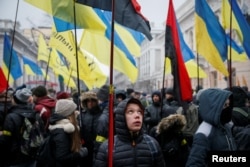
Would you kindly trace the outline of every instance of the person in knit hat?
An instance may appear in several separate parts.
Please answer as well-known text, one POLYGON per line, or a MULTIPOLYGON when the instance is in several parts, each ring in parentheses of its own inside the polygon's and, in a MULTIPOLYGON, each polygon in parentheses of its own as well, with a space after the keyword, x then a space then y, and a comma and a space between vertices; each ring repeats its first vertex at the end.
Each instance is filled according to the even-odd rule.
POLYGON ((31 166, 35 165, 35 159, 27 155, 22 153, 20 149, 21 145, 20 138, 21 140, 20 135, 21 130, 23 127, 24 118, 26 117, 30 118, 35 115, 34 114, 34 110, 32 110, 28 103, 29 99, 30 98, 32 94, 30 90, 26 88, 18 88, 14 93, 11 102, 12 102, 12 106, 9 110, 5 118, 2 131, 0 133, 0 155, 1 159, 0 166, 31 166))
POLYGON ((22 105, 26 105, 27 104, 29 100, 32 95, 32 94, 31 90, 30 90, 26 88, 22 88, 24 89, 19 89, 14 92, 13 99, 14 104, 22 105))
POLYGON ((56 102, 56 100, 51 98, 48 96, 47 95, 47 91, 45 87, 41 85, 33 89, 32 93, 34 106, 34 110, 40 114, 47 128, 48 123, 48 119, 49 119, 51 115, 54 110, 56 102))
POLYGON ((127 95, 125 96, 128 98, 132 98, 134 95, 134 89, 130 88, 127 88, 126 91, 127 95))
POLYGON ((81 98, 81 102, 82 108, 80 116, 81 121, 82 125, 80 130, 81 134, 82 141, 84 141, 83 146, 88 148, 88 156, 83 159, 82 158, 81 166, 84 167, 92 167, 93 165, 94 151, 94 144, 97 134, 96 129, 97 131, 97 123, 99 118, 102 113, 102 111, 99 106, 98 104, 98 100, 95 92, 90 91, 82 93, 81 98))
POLYGON ((62 91, 63 92, 58 92, 56 96, 56 98, 57 100, 62 99, 72 99, 71 95, 69 93, 62 91))
POLYGON ((97 94, 98 101, 99 100, 102 102, 107 102, 109 99, 109 86, 107 85, 102 86, 98 91, 97 94))
POLYGON ((83 157, 87 156, 88 152, 87 148, 82 146, 79 129, 78 122, 75 113, 77 110, 77 106, 72 100, 66 99, 61 99, 56 101, 55 111, 51 116, 49 124, 49 129, 51 137, 51 140, 54 144, 55 149, 53 149, 53 153, 55 161, 56 161, 54 166, 69 167, 77 167, 83 157))

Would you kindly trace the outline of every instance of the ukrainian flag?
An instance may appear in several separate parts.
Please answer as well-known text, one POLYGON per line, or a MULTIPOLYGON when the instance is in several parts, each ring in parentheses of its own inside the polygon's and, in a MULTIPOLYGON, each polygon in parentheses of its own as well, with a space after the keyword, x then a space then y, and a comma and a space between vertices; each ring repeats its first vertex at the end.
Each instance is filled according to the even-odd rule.
POLYGON ((41 69, 37 64, 37 63, 34 62, 23 56, 23 58, 24 68, 27 75, 32 75, 34 76, 39 75, 43 75, 43 73, 41 69))
POLYGON ((234 0, 223 0, 222 3, 222 15, 223 25, 224 29, 230 29, 230 21, 232 24, 232 29, 236 30, 236 31, 241 43, 242 43, 245 51, 249 59, 250 57, 250 27, 242 13, 236 1, 234 0), (230 18, 230 14, 232 10, 232 21, 230 18))
MULTIPOLYGON (((104 64, 109 66, 110 64, 110 41, 105 37, 103 37, 85 30, 83 33, 82 38, 80 43, 80 47, 94 55, 100 62, 104 64)), ((138 75, 138 71, 134 57, 130 55, 127 55, 120 49, 115 45, 114 46, 114 68, 122 73, 128 77, 133 84, 137 79, 138 75)))
POLYGON ((206 2, 205 0, 196 0, 195 3, 195 24, 196 38, 197 52, 201 55, 216 69, 226 76, 228 76, 228 72, 226 67, 223 62, 223 61, 227 59, 227 41, 225 33, 217 18, 206 2))
POLYGON ((231 52, 231 60, 233 61, 244 62, 248 60, 248 58, 245 51, 243 47, 238 45, 231 37, 230 39, 230 37, 227 33, 228 52, 228 59, 230 59, 230 50, 231 52))
POLYGON ((93 9, 94 8, 84 5, 75 2, 71 0, 45 0, 41 1, 33 0, 24 0, 28 3, 44 11, 57 18, 74 24, 74 3, 75 3, 75 10, 77 15, 75 18, 76 18, 75 23, 77 27, 80 27, 86 29, 91 29, 91 31, 95 31, 95 32, 100 34, 104 34, 106 27, 105 25, 93 9))
POLYGON ((192 51, 188 46, 184 40, 182 32, 181 32, 179 24, 177 22, 179 38, 183 59, 185 63, 186 68, 190 78, 206 78, 207 76, 204 70, 197 65, 197 64, 194 60, 195 57, 192 51), (199 71, 199 76, 198 73, 198 69, 199 71))
POLYGON ((9 75, 9 83, 13 83, 14 81, 15 80, 22 76, 22 72, 20 63, 16 52, 13 48, 11 50, 11 44, 9 38, 5 32, 4 39, 3 57, 3 61, 2 68, 3 72, 6 78, 8 78, 9 75))

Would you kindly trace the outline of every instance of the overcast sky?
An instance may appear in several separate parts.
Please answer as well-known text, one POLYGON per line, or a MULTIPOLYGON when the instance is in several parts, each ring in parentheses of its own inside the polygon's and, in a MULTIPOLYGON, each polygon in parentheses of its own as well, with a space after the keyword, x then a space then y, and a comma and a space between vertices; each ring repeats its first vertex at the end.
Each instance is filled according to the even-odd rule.
MULTIPOLYGON (((37 26, 47 26, 45 21, 47 20, 45 16, 46 14, 42 11, 39 9, 28 4, 23 0, 19 0, 17 19, 20 23, 21 24, 21 28, 27 28, 37 26)), ((139 4, 140 2, 142 12, 145 17, 149 20, 157 23, 161 23, 166 20, 168 4, 168 0, 138 0, 139 4)), ((10 19, 14 21, 15 19, 16 12, 18 0, 0 0, 0 19, 10 19)), ((176 9, 187 0, 173 0, 174 5, 175 9, 176 9)))

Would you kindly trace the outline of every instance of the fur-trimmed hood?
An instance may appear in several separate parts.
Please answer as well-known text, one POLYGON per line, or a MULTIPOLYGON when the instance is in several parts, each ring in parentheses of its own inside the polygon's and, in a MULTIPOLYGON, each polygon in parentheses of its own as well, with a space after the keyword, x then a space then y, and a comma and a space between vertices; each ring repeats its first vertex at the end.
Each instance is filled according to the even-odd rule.
POLYGON ((186 119, 184 115, 178 114, 173 114, 169 115, 170 116, 164 118, 158 123, 156 131, 157 134, 160 134, 171 130, 172 131, 178 132, 182 130, 185 127, 186 123, 186 119))
POLYGON ((82 93, 80 98, 82 102, 82 103, 86 103, 86 100, 91 99, 98 101, 96 93, 94 92, 88 91, 90 92, 86 92, 82 93))
POLYGON ((73 133, 75 130, 75 128, 73 124, 67 119, 62 119, 58 121, 57 120, 56 124, 52 125, 49 125, 49 130, 52 131, 56 129, 61 128, 65 131, 63 132, 69 133, 73 133))

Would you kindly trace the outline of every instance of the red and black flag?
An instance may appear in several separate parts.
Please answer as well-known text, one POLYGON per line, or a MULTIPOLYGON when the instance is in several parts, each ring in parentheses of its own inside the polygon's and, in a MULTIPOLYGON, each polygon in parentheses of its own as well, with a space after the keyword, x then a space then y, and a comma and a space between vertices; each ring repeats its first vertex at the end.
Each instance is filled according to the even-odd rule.
POLYGON ((190 79, 187 71, 185 66, 181 50, 178 31, 177 22, 173 6, 172 0, 169 0, 169 6, 167 18, 166 23, 165 44, 165 56, 169 58, 171 62, 172 76, 173 74, 174 82, 174 86, 175 96, 179 102, 190 101, 192 101, 192 89, 190 79))
MULTIPOLYGON (((137 0, 115 0, 115 15, 114 17, 116 22, 120 24, 140 32, 144 34, 149 40, 153 40, 150 32, 150 25, 148 20, 144 17, 140 11, 141 8, 137 0)), ((112 0, 76 0, 76 2, 85 5, 90 6, 94 8, 98 8, 107 11, 112 11, 112 0)))

